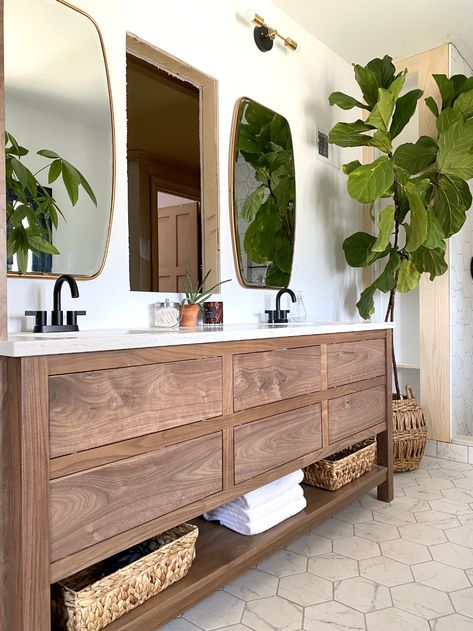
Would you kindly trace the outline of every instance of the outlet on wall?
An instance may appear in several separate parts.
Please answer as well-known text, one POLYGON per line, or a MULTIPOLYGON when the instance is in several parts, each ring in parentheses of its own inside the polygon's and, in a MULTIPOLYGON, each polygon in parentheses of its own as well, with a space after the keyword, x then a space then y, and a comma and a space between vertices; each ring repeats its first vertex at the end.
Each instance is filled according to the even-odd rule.
POLYGON ((316 157, 323 162, 324 162, 337 169, 341 169, 342 161, 340 148, 328 142, 328 132, 315 125, 315 149, 316 157))

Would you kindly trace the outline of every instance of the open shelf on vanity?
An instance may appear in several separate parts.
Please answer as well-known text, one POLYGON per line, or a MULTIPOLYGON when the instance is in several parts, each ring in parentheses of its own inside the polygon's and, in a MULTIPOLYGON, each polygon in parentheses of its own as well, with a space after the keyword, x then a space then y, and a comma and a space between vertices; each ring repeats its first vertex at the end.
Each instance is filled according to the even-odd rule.
POLYGON ((187 576, 123 617, 107 626, 107 631, 149 631, 164 624, 263 559, 271 553, 280 548, 331 516, 387 479, 387 468, 375 465, 371 471, 337 491, 332 492, 304 485, 304 493, 307 500, 307 506, 305 510, 262 534, 249 537, 241 535, 214 523, 207 522, 201 518, 189 520, 199 526, 200 533, 197 542, 195 561, 187 576))

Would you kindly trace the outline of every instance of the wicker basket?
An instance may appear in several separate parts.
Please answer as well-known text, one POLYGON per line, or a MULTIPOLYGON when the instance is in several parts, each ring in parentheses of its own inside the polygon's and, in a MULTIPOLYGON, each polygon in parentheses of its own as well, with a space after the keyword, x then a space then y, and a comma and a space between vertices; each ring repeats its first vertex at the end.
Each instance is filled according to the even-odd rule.
POLYGON ((420 404, 416 399, 411 386, 406 385, 406 396, 400 399, 393 399, 393 415, 394 471, 408 471, 418 467, 423 456, 427 439, 427 430, 424 413, 420 404))
POLYGON ((56 628, 71 631, 99 631, 123 615, 185 576, 189 570, 195 557, 195 545, 198 534, 198 528, 190 524, 183 524, 153 538, 160 546, 157 550, 143 557, 107 576, 100 578, 103 563, 99 563, 64 580, 57 585, 57 593, 52 596, 56 601, 56 628))
POLYGON ((310 465, 304 469, 304 482, 308 484, 332 491, 337 490, 372 469, 376 456, 376 443, 374 439, 368 439, 310 465))

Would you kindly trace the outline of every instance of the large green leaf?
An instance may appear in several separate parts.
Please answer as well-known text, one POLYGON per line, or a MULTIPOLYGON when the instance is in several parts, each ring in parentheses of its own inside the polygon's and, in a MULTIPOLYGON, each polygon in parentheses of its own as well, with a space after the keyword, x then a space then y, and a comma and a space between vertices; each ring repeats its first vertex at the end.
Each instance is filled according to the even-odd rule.
POLYGON ((370 318, 374 313, 375 309, 374 304, 374 295, 377 289, 373 284, 363 290, 357 303, 356 304, 359 313, 362 318, 366 320, 370 318))
POLYGON ((342 165, 342 170, 344 174, 348 175, 353 171, 360 166, 361 166, 361 164, 359 160, 354 160, 349 163, 342 165))
POLYGON ((282 271, 290 274, 292 268, 293 250, 293 245, 290 241, 286 232, 282 228, 276 235, 276 239, 274 255, 274 259, 273 261, 278 267, 282 271))
POLYGON ((461 111, 462 115, 468 118, 473 115, 473 89, 467 91, 460 94, 455 101, 454 106, 455 109, 461 111))
POLYGON ((342 147, 354 147, 368 145, 370 144, 372 140, 371 136, 366 135, 362 132, 372 131, 372 127, 361 121, 356 121, 352 123, 337 123, 332 129, 329 134, 329 142, 342 147))
POLYGON ((249 194, 244 203, 240 213, 242 218, 249 222, 253 221, 258 211, 261 206, 264 195, 265 190, 265 186, 262 185, 249 194))
POLYGON ((391 138, 393 139, 399 135, 410 120, 415 112, 417 106, 417 102, 423 93, 422 90, 416 89, 408 92, 404 95, 397 99, 391 125, 389 130, 391 138))
POLYGON ((416 187, 411 181, 405 187, 405 191, 409 202, 410 212, 410 228, 408 233, 408 237, 405 248, 408 252, 412 252, 418 249, 425 241, 427 237, 427 231, 428 227, 427 218, 427 211, 420 197, 416 187))
POLYGON ((38 150, 37 154, 43 157, 49 158, 52 159, 59 159, 60 157, 56 152, 49 150, 44 149, 39 151, 38 150))
POLYGON ((54 255, 60 254, 57 248, 51 243, 45 239, 38 236, 28 235, 28 244, 29 248, 37 253, 41 253, 42 252, 54 255))
POLYGON ((336 105, 344 110, 349 110, 355 107, 357 107, 365 109, 369 109, 367 105, 348 95, 344 93, 340 92, 333 92, 329 97, 329 102, 331 106, 336 105))
POLYGON ((404 86, 407 72, 406 70, 398 75, 389 87, 389 91, 392 93, 395 100, 398 98, 401 91, 404 86))
POLYGON ((395 67, 392 61, 392 57, 385 55, 383 59, 377 58, 372 59, 366 66, 366 68, 373 72, 376 78, 377 85, 382 88, 389 88, 394 81, 395 73, 395 67))
POLYGON ((256 140, 254 134, 252 133, 247 125, 242 125, 242 123, 239 127, 236 146, 236 150, 247 152, 251 154, 259 154, 262 152, 262 148, 256 140))
POLYGON ((394 109, 395 100, 393 94, 388 90, 383 88, 379 88, 378 93, 378 99, 376 104, 370 114, 367 120, 367 123, 378 129, 386 131, 388 128, 394 109))
POLYGON ((290 280, 290 274, 281 270, 276 264, 272 263, 268 266, 265 278, 265 285, 269 287, 288 287, 290 280))
POLYGON ((438 145, 439 149, 437 156, 437 164, 439 171, 443 174, 461 178, 467 180, 473 178, 473 120, 466 123, 460 121, 453 124, 439 135, 438 145))
POLYGON ((429 110, 433 113, 435 117, 439 117, 439 111, 437 103, 433 97, 431 96, 430 96, 425 99, 425 103, 429 110))
POLYGON ((360 87, 364 98, 367 104, 372 107, 375 105, 378 99, 378 84, 376 74, 371 70, 358 64, 354 64, 355 79, 360 87))
POLYGON ((411 258, 417 270, 421 273, 430 273, 430 280, 434 280, 434 278, 443 274, 447 271, 448 266, 445 260, 445 247, 434 249, 428 249, 422 246, 417 251, 412 253, 411 258))
POLYGON ((389 135, 386 131, 381 130, 377 130, 375 134, 373 135, 372 140, 370 144, 386 154, 392 152, 392 144, 391 139, 389 135))
POLYGON ((414 265, 412 261, 404 258, 401 262, 396 286, 397 291, 404 293, 406 293, 414 289, 418 284, 420 278, 420 274, 414 265))
POLYGON ((442 109, 450 106, 454 98, 455 94, 455 89, 453 80, 449 79, 446 75, 440 74, 433 74, 433 77, 437 84, 442 98, 442 109))
POLYGON ((450 107, 443 110, 439 115, 437 119, 436 124, 437 130, 439 134, 443 132, 453 125, 454 123, 463 121, 463 117, 462 113, 458 110, 457 110, 450 107))
POLYGON ((370 164, 363 165, 352 171, 348 177, 348 191, 351 196, 358 201, 365 203, 374 201, 384 194, 393 184, 394 180, 394 172, 392 163, 386 156, 382 156, 370 164))
POLYGON ((382 210, 379 215, 379 233, 377 238, 371 249, 374 252, 384 252, 390 243, 391 236, 394 226, 395 206, 388 206, 382 210))
POLYGON ((433 212, 438 219, 445 237, 447 238, 458 232, 466 221, 466 210, 471 206, 471 194, 467 183, 463 180, 458 178, 441 176, 439 180, 437 189, 433 203, 433 212))
POLYGON ((389 251, 389 247, 383 252, 373 252, 372 248, 376 241, 374 236, 364 232, 356 232, 345 239, 343 243, 343 248, 348 264, 353 267, 364 267, 387 255, 389 251))
POLYGON ((244 110, 244 116, 247 122, 261 128, 265 125, 270 124, 273 118, 274 112, 263 106, 259 104, 254 101, 248 101, 244 110))
POLYGON ((395 164, 406 170, 410 174, 414 175, 422 171, 435 162, 438 147, 436 143, 433 139, 426 136, 421 136, 416 143, 405 143, 399 146, 394 152, 393 157, 395 164))
POLYGON ((433 249, 440 248, 444 246, 444 239, 445 237, 442 226, 437 216, 432 212, 427 212, 427 221, 428 225, 427 230, 427 236, 426 240, 423 245, 424 248, 433 249))
POLYGON ((401 261, 399 254, 395 249, 392 249, 390 253, 388 261, 383 271, 375 281, 374 284, 377 289, 384 293, 391 291, 396 286, 396 277, 401 261))

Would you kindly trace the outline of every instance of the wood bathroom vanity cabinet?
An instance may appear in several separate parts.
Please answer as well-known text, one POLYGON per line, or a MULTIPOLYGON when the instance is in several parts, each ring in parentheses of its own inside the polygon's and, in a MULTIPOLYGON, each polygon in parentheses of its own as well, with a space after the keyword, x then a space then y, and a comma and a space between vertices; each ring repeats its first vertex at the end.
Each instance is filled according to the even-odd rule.
POLYGON ((380 500, 392 500, 391 363, 391 330, 381 325, 317 325, 266 330, 261 327, 210 332, 132 334, 102 337, 86 333, 59 339, 24 336, 0 343, 2 489, 1 534, 2 554, 2 614, 9 631, 50 631, 50 584, 186 520, 199 525, 197 557, 187 577, 107 627, 111 631, 150 631, 172 618, 294 538, 306 532, 375 486, 380 500), (372 471, 334 493, 305 486, 307 509, 263 534, 248 538, 197 517, 202 513, 374 434, 378 440, 377 464, 372 471))

